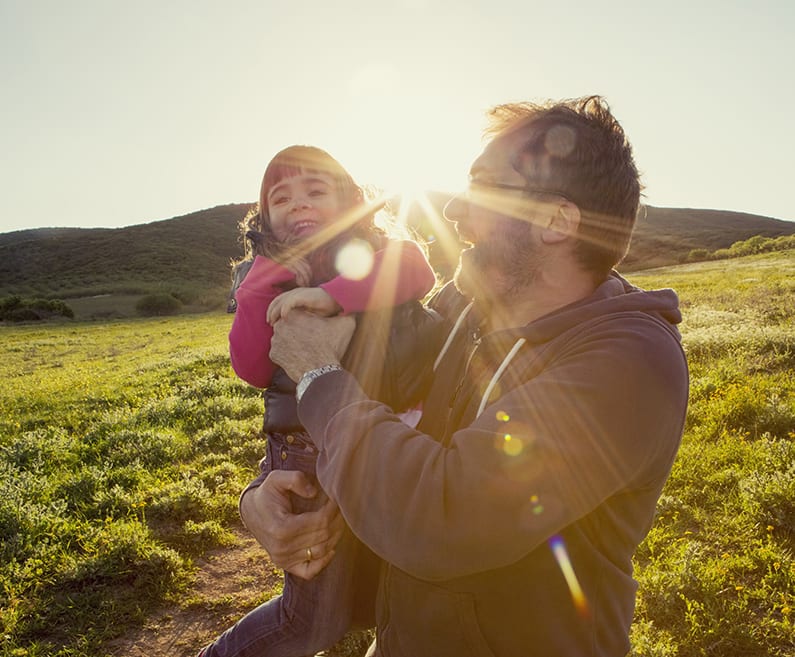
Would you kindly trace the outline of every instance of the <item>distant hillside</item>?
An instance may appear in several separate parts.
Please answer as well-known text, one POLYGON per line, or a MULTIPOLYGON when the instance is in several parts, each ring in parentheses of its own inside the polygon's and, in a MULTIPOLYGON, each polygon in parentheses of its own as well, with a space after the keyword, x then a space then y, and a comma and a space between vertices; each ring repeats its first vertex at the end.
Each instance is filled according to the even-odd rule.
MULTIPOLYGON (((206 307, 222 307, 229 280, 229 262, 242 254, 236 225, 249 208, 249 204, 229 204, 166 220, 116 229, 46 228, 0 234, 0 296, 11 294, 66 299, 102 295, 139 295, 154 291, 167 291, 178 295, 187 303, 197 303, 206 307)), ((774 237, 795 233, 795 223, 754 215, 726 211, 648 207, 645 217, 639 220, 629 255, 619 269, 630 271, 682 262, 693 249, 716 250, 756 235, 774 237)), ((446 230, 453 234, 446 221, 440 229, 417 204, 412 204, 408 221, 426 235, 446 230)), ((450 267, 437 247, 430 250, 437 269, 448 274, 450 267)), ((437 194, 431 197, 431 204, 439 214, 449 196, 437 194)))
POLYGON ((795 234, 795 221, 787 221, 744 213, 705 209, 661 208, 647 206, 646 216, 639 218, 629 253, 620 267, 624 272, 679 263, 694 249, 705 249, 709 251, 725 248, 756 235, 771 237, 795 234))
POLYGON ((164 289, 194 298, 228 288, 230 260, 240 256, 242 247, 238 242, 237 223, 248 210, 248 204, 231 204, 200 211, 172 219, 115 229, 46 228, 0 234, 0 296, 9 294, 55 296, 63 299, 104 294, 140 294, 164 289))

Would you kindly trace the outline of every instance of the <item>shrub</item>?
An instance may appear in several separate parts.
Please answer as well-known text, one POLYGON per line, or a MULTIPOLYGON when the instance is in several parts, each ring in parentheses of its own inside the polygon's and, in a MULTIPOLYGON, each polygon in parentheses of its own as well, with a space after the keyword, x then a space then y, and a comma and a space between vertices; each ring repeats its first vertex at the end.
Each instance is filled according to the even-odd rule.
POLYGON ((710 253, 707 249, 701 248, 696 249, 692 249, 687 256, 686 259, 687 262, 695 262, 708 260, 710 257, 710 253))
POLYGON ((16 295, 0 298, 0 320, 17 322, 24 321, 34 321, 46 319, 58 316, 70 318, 74 318, 74 311, 61 300, 49 300, 40 298, 32 299, 26 299, 16 295))
POLYGON ((156 293, 144 296, 136 303, 136 311, 143 316, 160 316, 176 314, 182 308, 182 302, 170 293, 156 293))
POLYGON ((722 248, 710 253, 707 249, 700 248, 691 250, 685 258, 685 262, 693 262, 720 259, 735 258, 763 253, 788 250, 795 247, 795 235, 786 235, 773 238, 756 235, 745 240, 735 242, 728 248, 722 248))

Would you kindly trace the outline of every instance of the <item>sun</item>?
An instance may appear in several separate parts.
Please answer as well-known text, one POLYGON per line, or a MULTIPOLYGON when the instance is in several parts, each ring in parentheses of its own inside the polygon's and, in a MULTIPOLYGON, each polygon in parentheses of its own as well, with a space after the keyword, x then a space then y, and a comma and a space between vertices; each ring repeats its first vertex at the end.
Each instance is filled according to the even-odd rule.
POLYGON ((476 96, 479 87, 458 89, 452 96, 444 81, 425 77, 394 63, 383 61, 361 65, 347 75, 340 102, 330 109, 322 126, 318 124, 318 139, 349 171, 358 183, 389 201, 392 217, 433 245, 433 250, 444 261, 456 261, 460 246, 453 224, 444 219, 442 209, 446 199, 463 190, 471 163, 482 150, 483 104, 476 96))
POLYGON ((335 151, 344 164, 351 167, 357 181, 374 185, 384 190, 384 194, 416 199, 429 190, 455 193, 465 181, 470 163, 480 153, 483 122, 483 113, 475 99, 469 96, 471 90, 460 90, 451 96, 442 81, 417 75, 395 63, 372 61, 358 67, 349 73, 345 86, 346 100, 338 107, 333 121, 328 124, 335 151))

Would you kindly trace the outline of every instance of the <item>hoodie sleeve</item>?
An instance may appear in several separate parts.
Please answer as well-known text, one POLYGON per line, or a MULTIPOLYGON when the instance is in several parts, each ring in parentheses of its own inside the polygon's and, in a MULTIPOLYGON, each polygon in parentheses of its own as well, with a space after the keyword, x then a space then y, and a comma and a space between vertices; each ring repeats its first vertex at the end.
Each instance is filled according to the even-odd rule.
POLYGON ((294 279, 294 274, 282 265, 261 256, 257 256, 251 269, 236 292, 237 308, 229 335, 229 345, 232 367, 239 377, 253 386, 264 388, 270 383, 275 367, 269 357, 270 347, 273 334, 272 326, 266 320, 267 310, 273 299, 284 291, 281 286, 294 279))
POLYGON ((628 511, 616 514, 615 524, 596 533, 597 539, 620 542, 622 555, 646 533, 657 495, 668 474, 681 436, 687 399, 687 371, 681 348, 667 331, 627 321, 618 330, 602 331, 574 341, 537 375, 500 396, 475 420, 454 433, 448 445, 403 424, 388 408, 367 398, 349 373, 340 370, 319 378, 310 385, 299 404, 299 417, 320 450, 317 468, 320 484, 337 503, 354 533, 379 556, 415 577, 433 581, 449 579, 509 565, 610 499, 626 501, 628 511))
POLYGON ((364 278, 357 280, 340 275, 320 285, 342 308, 344 313, 362 312, 396 306, 414 300, 423 298, 433 287, 436 281, 434 272, 419 246, 415 242, 407 241, 390 241, 385 248, 375 253, 372 268, 364 278))

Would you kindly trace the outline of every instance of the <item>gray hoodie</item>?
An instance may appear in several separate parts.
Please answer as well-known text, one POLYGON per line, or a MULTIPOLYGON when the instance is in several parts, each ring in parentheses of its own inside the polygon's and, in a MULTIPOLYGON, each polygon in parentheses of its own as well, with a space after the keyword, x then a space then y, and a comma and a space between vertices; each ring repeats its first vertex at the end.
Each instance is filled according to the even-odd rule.
POLYGON ((337 503, 353 532, 385 561, 377 600, 378 654, 391 657, 490 656, 624 656, 629 650, 628 634, 634 607, 636 584, 632 576, 632 554, 650 528, 657 501, 681 440, 688 396, 688 372, 676 325, 681 319, 676 295, 672 290, 642 291, 615 273, 590 296, 524 326, 480 336, 474 312, 460 315, 467 302, 449 285, 434 300, 451 334, 439 359, 417 431, 401 423, 387 407, 367 398, 347 371, 329 373, 310 384, 299 406, 299 416, 320 451, 317 471, 322 486, 337 503))

